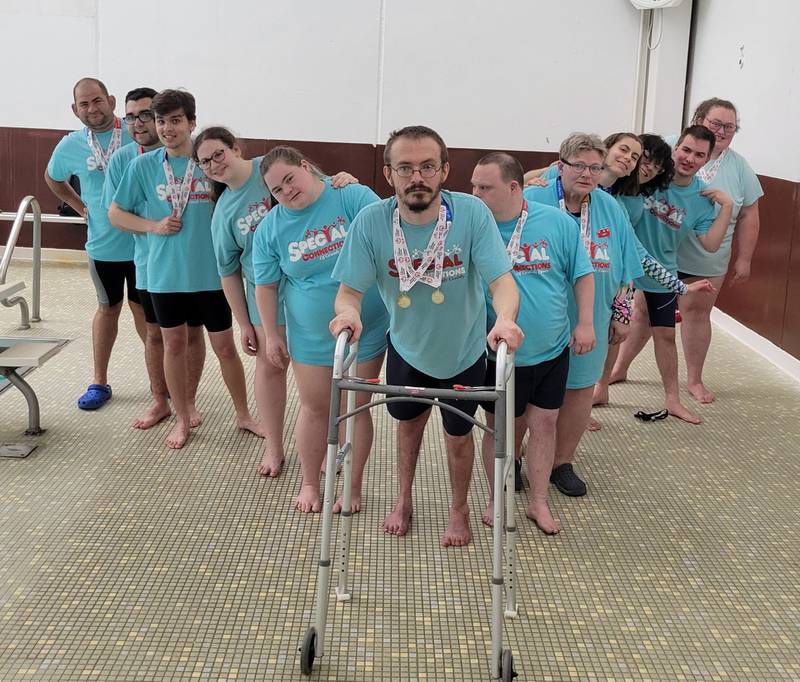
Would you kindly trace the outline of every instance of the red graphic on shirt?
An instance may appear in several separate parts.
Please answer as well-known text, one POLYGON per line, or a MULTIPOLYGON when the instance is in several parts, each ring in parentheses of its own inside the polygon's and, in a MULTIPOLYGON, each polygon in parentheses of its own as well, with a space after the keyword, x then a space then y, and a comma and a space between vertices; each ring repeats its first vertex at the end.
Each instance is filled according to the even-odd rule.
POLYGON ((609 237, 611 233, 610 228, 603 228, 598 230, 597 235, 600 238, 604 238, 609 237))
POLYGON ((550 258, 547 252, 549 245, 547 240, 543 239, 536 242, 530 243, 520 243, 519 249, 514 266, 514 272, 521 274, 526 274, 546 271, 551 269, 551 265, 550 258))
POLYGON ((288 248, 290 261, 294 262, 300 260, 307 261, 330 256, 342 248, 347 233, 346 220, 343 216, 339 216, 332 222, 317 228, 306 229, 303 240, 289 243, 288 248))

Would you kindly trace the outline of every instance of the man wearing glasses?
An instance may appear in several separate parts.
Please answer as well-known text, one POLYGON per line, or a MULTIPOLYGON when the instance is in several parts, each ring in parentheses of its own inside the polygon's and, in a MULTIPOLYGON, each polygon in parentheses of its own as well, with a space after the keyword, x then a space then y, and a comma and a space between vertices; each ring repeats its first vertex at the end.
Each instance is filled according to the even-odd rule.
POLYGON ((125 287, 137 332, 144 338, 144 317, 135 286, 134 249, 133 237, 114 229, 108 220, 102 198, 104 181, 109 161, 114 152, 131 140, 128 131, 114 114, 116 101, 101 81, 93 78, 83 78, 74 85, 72 111, 85 127, 66 136, 56 145, 47 167, 44 180, 53 193, 85 219, 88 227, 86 247, 90 272, 99 304, 92 323, 93 381, 78 401, 78 408, 86 410, 98 409, 111 398, 112 393, 107 374, 111 354, 117 334, 125 287), (68 181, 72 174, 80 179, 81 196, 74 191, 68 181))
MULTIPOLYGON (((143 309, 146 328, 144 341, 145 347, 145 363, 149 379, 152 403, 145 413, 133 420, 132 427, 146 430, 171 415, 163 364, 164 351, 162 335, 147 287, 147 267, 148 253, 147 234, 134 233, 134 256, 136 288, 143 309)), ((153 88, 143 87, 128 91, 125 100, 125 121, 129 133, 134 141, 118 150, 111 158, 105 180, 103 199, 107 210, 130 162, 139 156, 162 146, 157 134, 154 113, 151 108, 152 102, 157 93, 153 88)), ((197 387, 202 371, 205 355, 204 337, 200 328, 190 328, 187 352, 190 402, 193 407, 197 387)))
MULTIPOLYGON (((332 276, 342 282, 336 300, 336 316, 329 326, 334 336, 349 328, 357 340, 362 330, 360 311, 363 293, 376 283, 390 316, 386 379, 389 384, 451 389, 455 384, 478 386, 484 383, 486 367, 485 342, 494 350, 501 339, 514 351, 520 344, 523 334, 515 322, 520 298, 511 273, 511 264, 490 210, 478 199, 469 195, 441 190, 449 172, 448 151, 440 135, 425 126, 410 126, 391 133, 384 151, 384 176, 395 191, 395 196, 364 208, 354 220, 332 276), (482 283, 487 281, 497 316, 497 322, 486 337, 487 315, 482 283)), ((443 409, 442 418, 445 431, 452 497, 448 525, 441 539, 442 546, 463 546, 472 542, 467 495, 475 456, 471 423, 443 409)), ((431 408, 420 403, 390 403, 388 412, 399 421, 397 436, 399 495, 383 525, 385 533, 401 536, 408 532, 412 515, 412 485, 425 427, 431 408)), ((473 416, 478 408, 476 401, 457 401, 453 405, 473 416)))

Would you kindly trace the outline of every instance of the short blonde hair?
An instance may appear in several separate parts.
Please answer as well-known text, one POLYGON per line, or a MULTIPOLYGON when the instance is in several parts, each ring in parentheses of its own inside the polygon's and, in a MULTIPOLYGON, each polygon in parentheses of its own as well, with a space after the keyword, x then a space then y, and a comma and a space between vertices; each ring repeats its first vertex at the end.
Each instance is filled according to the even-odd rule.
POLYGON ((606 146, 598 135, 579 132, 574 132, 567 137, 561 144, 559 151, 560 158, 565 160, 582 152, 587 151, 594 151, 598 152, 604 161, 607 151, 606 146))

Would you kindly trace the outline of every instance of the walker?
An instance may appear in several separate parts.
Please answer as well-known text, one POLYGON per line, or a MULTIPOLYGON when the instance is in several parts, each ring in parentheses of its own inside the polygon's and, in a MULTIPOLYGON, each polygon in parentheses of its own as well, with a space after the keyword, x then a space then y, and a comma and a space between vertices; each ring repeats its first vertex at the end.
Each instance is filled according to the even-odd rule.
POLYGON ((337 462, 343 462, 343 503, 339 533, 338 577, 336 596, 338 602, 348 601, 351 597, 348 585, 348 559, 351 531, 350 494, 354 416, 373 407, 394 402, 417 402, 450 410, 487 432, 494 433, 495 446, 492 592, 492 637, 490 667, 492 678, 509 682, 518 676, 513 667, 513 655, 510 648, 502 649, 503 616, 515 618, 517 614, 516 594, 515 515, 513 494, 506 497, 505 489, 513 490, 513 457, 506 457, 506 436, 514 433, 514 379, 513 354, 508 352, 505 341, 498 344, 495 387, 469 387, 456 385, 451 389, 437 389, 381 384, 378 379, 361 379, 351 373, 351 366, 355 371, 358 347, 357 341, 348 346, 350 331, 343 331, 337 338, 334 359, 327 445, 327 453, 319 564, 316 588, 314 624, 308 628, 300 648, 302 673, 310 676, 315 658, 323 657, 331 575, 331 538, 337 462), (442 403, 438 399, 495 401, 495 430, 452 406, 442 403), (355 408, 355 392, 382 394, 386 397, 355 408), (340 416, 341 393, 347 391, 347 411, 340 416), (339 424, 346 422, 344 444, 339 445, 339 424), (503 532, 506 536, 505 561, 503 549, 503 532), (506 525, 503 526, 504 497, 506 525))

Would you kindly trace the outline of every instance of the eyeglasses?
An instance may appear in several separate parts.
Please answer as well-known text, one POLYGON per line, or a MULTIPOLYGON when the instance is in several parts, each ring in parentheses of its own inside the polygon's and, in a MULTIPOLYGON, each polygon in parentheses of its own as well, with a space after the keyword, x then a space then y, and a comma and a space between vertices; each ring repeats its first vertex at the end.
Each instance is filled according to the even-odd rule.
POLYGON ((226 148, 222 147, 213 152, 210 157, 204 158, 202 159, 198 158, 198 166, 203 169, 208 168, 212 161, 219 163, 225 157, 226 148))
POLYGON ((588 169, 591 175, 599 175, 603 171, 604 167, 602 164, 594 164, 588 165, 582 162, 570 162, 563 158, 559 160, 564 164, 574 169, 579 174, 581 174, 588 169))
POLYGON ((154 119, 154 113, 150 110, 144 110, 136 114, 125 114, 124 119, 125 123, 129 125, 133 125, 137 119, 143 123, 149 122, 154 119))
POLYGON ((438 167, 431 163, 427 163, 417 168, 404 164, 397 167, 388 166, 400 177, 405 178, 409 178, 413 176, 415 172, 418 172, 422 178, 430 178, 432 177, 441 170, 441 166, 438 167))
POLYGON ((711 130, 715 132, 721 129, 724 130, 725 134, 730 135, 738 130, 738 125, 731 123, 724 123, 721 121, 714 119, 707 119, 706 117, 705 122, 706 126, 711 130))
POLYGON ((662 165, 658 163, 651 159, 646 152, 641 158, 639 162, 640 167, 646 167, 652 170, 656 174, 660 173, 663 169, 662 165))

